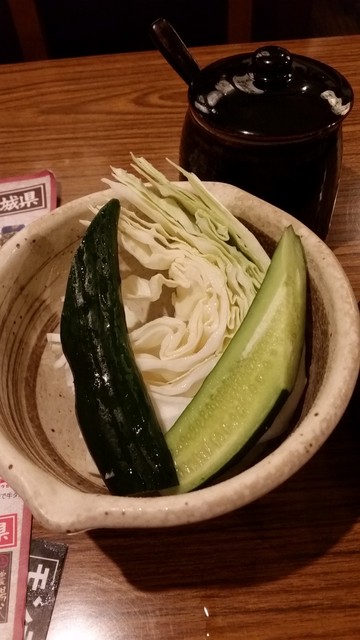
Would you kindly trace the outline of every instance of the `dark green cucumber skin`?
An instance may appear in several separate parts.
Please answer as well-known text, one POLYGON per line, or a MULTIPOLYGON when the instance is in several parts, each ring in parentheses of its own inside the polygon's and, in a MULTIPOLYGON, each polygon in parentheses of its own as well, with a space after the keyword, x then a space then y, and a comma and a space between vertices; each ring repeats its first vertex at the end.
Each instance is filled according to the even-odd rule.
POLYGON ((91 223, 73 259, 68 280, 61 320, 60 332, 63 351, 72 371, 74 382, 76 412, 79 425, 88 448, 110 493, 118 495, 129 495, 155 491, 173 486, 178 483, 175 467, 143 380, 135 361, 128 335, 120 288, 117 235, 120 206, 119 200, 113 198, 100 210, 91 223))

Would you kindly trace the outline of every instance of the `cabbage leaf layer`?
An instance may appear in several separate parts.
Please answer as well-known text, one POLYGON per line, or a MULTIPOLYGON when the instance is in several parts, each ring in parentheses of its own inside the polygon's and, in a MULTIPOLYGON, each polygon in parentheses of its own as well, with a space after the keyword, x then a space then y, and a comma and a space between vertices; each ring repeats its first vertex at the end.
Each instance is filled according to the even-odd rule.
POLYGON ((265 276, 270 259, 254 235, 219 202, 196 176, 177 167, 186 180, 178 183, 171 182, 143 158, 132 157, 133 167, 139 175, 134 175, 122 169, 112 168, 112 179, 103 179, 110 188, 112 197, 119 198, 122 206, 119 225, 121 288, 129 335, 136 361, 147 385, 161 424, 166 431, 185 408, 217 361, 240 325, 265 276))

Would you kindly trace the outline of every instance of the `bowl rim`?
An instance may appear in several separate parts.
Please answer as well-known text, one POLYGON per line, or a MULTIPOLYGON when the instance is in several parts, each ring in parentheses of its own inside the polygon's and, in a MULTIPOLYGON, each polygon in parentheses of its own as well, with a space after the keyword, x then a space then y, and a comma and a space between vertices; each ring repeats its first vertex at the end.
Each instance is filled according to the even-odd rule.
MULTIPOLYGON (((336 379, 342 379, 342 387, 330 409, 326 390, 321 385, 310 415, 305 415, 300 426, 288 435, 282 443, 262 460, 238 475, 214 485, 185 494, 154 497, 122 497, 98 493, 84 493, 49 475, 19 452, 0 430, 0 474, 23 499, 39 522, 48 529, 65 532, 73 532, 97 528, 153 528, 187 524, 216 517, 243 506, 259 498, 281 484, 302 467, 318 450, 339 422, 351 397, 359 372, 360 350, 360 324, 358 308, 352 288, 343 268, 331 249, 303 224, 290 215, 236 187, 222 183, 204 182, 206 186, 217 196, 227 199, 236 198, 250 219, 255 217, 248 209, 250 203, 256 212, 256 225, 260 231, 265 228, 269 213, 274 216, 274 223, 279 236, 284 227, 291 224, 302 239, 306 255, 310 249, 317 257, 315 266, 320 270, 319 265, 326 261, 327 269, 341 286, 327 288, 334 313, 333 322, 335 329, 342 325, 341 331, 335 330, 333 357, 335 366, 326 376, 326 384, 336 386, 336 379), (343 357, 346 352, 353 355, 350 362, 343 357), (347 314, 342 313, 345 305, 348 310, 347 314)), ((46 229, 46 233, 55 232, 56 228, 79 215, 77 211, 102 202, 111 197, 111 190, 107 189, 89 194, 64 204, 32 223, 6 242, 0 252, 0 264, 11 263, 20 250, 21 240, 46 229)), ((325 286, 328 277, 324 271, 321 286, 325 286)))

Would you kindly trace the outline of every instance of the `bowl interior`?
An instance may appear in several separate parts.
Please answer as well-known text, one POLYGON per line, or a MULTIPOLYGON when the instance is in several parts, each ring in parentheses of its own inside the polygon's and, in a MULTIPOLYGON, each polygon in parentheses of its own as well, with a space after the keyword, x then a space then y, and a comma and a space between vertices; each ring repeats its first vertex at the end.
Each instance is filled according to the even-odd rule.
MULTIPOLYGON (((89 457, 76 421, 72 388, 65 367, 59 367, 60 346, 48 341, 48 333, 58 332, 62 303, 71 259, 85 230, 81 220, 92 218, 89 205, 103 204, 109 197, 108 192, 100 192, 65 205, 22 231, 9 241, 0 251, 0 440, 11 447, 0 460, 0 474, 25 494, 32 508, 36 511, 36 489, 39 485, 38 469, 50 475, 59 491, 65 486, 83 494, 108 494, 89 457), (15 454, 19 475, 12 473, 15 454), (24 460, 31 466, 22 467, 24 460)), ((348 401, 355 382, 358 357, 358 327, 354 317, 355 304, 350 287, 334 256, 322 242, 301 224, 270 206, 229 185, 209 184, 211 188, 231 210, 253 228, 266 247, 271 251, 286 225, 292 222, 303 241, 307 258, 309 277, 307 336, 307 360, 308 382, 301 409, 292 422, 292 432, 308 416, 319 393, 332 375, 335 360, 338 356, 339 342, 345 358, 344 349, 348 351, 347 372, 340 372, 336 401, 329 396, 330 409, 312 439, 314 452, 336 424, 348 401), (351 321, 344 330, 339 329, 340 316, 346 316, 346 308, 351 321), (339 291, 336 296, 330 287, 339 291)), ((302 450, 289 465, 287 475, 303 464, 313 451, 302 450)), ((86 526, 97 526, 97 520, 91 521, 91 510, 86 526)), ((257 496, 250 493, 243 497, 243 503, 257 496)), ((46 513, 46 505, 42 504, 41 513, 46 513)), ((198 491, 189 496, 190 503, 198 491)), ((259 462, 258 473, 263 468, 259 462)))

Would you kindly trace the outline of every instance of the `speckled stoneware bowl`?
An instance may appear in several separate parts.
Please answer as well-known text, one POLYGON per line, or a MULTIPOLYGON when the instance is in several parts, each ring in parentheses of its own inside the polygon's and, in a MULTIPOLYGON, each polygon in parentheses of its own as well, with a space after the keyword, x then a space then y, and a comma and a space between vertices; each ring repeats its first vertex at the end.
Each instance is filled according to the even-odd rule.
POLYGON ((24 499, 37 519, 48 529, 71 532, 98 527, 162 527, 204 520, 243 506, 273 489, 299 469, 320 447, 338 423, 350 399, 358 374, 360 354, 359 317, 357 306, 349 283, 333 253, 311 232, 294 219, 234 187, 214 183, 207 185, 233 213, 249 223, 270 248, 280 236, 283 228, 291 222, 302 239, 307 259, 310 286, 308 332, 308 355, 311 361, 308 373, 308 384, 300 415, 286 438, 274 451, 250 468, 227 479, 187 495, 135 498, 109 496, 99 479, 89 471, 88 456, 75 419, 72 390, 66 383, 65 375, 53 366, 59 354, 47 341, 47 333, 57 331, 70 260, 85 229, 78 220, 91 217, 88 205, 103 204, 109 197, 105 191, 93 194, 65 205, 25 229, 9 240, 0 253, 0 473, 24 499))

